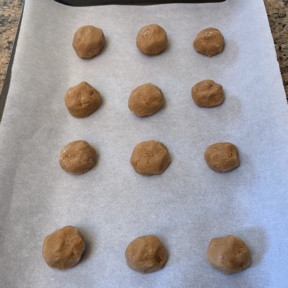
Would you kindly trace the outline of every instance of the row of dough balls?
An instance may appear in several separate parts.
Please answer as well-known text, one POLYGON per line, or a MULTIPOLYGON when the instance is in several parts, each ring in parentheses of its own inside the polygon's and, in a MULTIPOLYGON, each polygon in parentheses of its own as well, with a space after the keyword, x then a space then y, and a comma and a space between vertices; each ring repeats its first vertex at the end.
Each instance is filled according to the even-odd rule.
MULTIPOLYGON (((95 57, 101 52, 105 45, 105 37, 102 29, 91 25, 87 25, 81 27, 75 32, 72 45, 76 53, 80 58, 89 59, 95 57)), ((150 56, 158 55, 166 49, 168 45, 168 39, 166 31, 160 26, 156 24, 149 24, 149 25, 142 27, 139 31, 136 38, 136 45, 141 52, 150 56)), ((213 56, 222 52, 225 44, 224 38, 221 32, 215 28, 209 27, 199 32, 194 41, 193 44, 194 49, 198 52, 209 57, 213 56)))
MULTIPOLYGON (((85 240, 75 227, 71 226, 66 226, 45 237, 42 249, 42 256, 49 267, 62 270, 71 268, 78 264, 85 249, 85 240)), ((211 239, 207 251, 206 256, 209 263, 216 269, 226 274, 238 273, 250 266, 250 254, 249 249, 243 240, 233 235, 229 235, 224 237, 211 239)), ((126 264, 132 269, 141 273, 149 273, 157 271, 163 268, 168 258, 168 251, 158 237, 154 235, 145 235, 137 238, 130 242, 125 251, 126 264)))
MULTIPOLYGON (((140 174, 146 176, 161 174, 167 169, 171 161, 171 157, 167 148, 163 143, 155 140, 151 140, 142 142, 136 145, 131 155, 130 162, 135 171, 140 174)), ((78 175, 86 173, 96 165, 97 154, 96 149, 87 142, 82 140, 79 140, 68 143, 60 152, 59 162, 62 169, 67 172, 78 175)), ((214 171, 222 173, 230 171, 238 167, 240 164, 238 153, 238 149, 234 144, 227 142, 222 142, 209 145, 204 154, 207 165, 214 171)))
MULTIPOLYGON (((82 82, 77 85, 68 89, 65 95, 65 104, 70 114, 77 118, 84 118, 89 116, 95 112, 101 104, 101 96, 99 92, 87 82, 82 82)), ((165 100, 163 93, 159 87, 151 83, 146 83, 135 88, 131 93, 128 102, 129 109, 136 115, 141 117, 154 115, 156 113, 163 107, 165 100)), ((223 103, 225 97, 223 87, 212 80, 203 80, 194 85, 191 92, 192 98, 197 106, 202 107, 214 107, 223 103)))

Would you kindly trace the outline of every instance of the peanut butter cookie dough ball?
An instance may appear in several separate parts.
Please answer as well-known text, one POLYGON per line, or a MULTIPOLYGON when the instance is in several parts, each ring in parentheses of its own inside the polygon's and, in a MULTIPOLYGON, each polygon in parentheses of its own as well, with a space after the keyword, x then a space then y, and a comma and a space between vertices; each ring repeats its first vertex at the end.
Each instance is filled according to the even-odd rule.
POLYGON ((250 254, 248 246, 239 238, 232 235, 221 238, 215 238, 211 240, 209 246, 207 250, 207 259, 210 264, 216 269, 226 274, 236 273, 240 272, 250 266, 250 254))
POLYGON ((87 25, 81 27, 75 32, 72 45, 76 53, 80 58, 89 59, 94 57, 99 54, 102 50, 105 44, 105 37, 102 29, 95 27, 91 25, 87 25))
POLYGON ((136 145, 134 149, 131 157, 130 162, 136 172, 143 175, 148 176, 152 175, 161 174, 166 170, 169 165, 171 161, 170 155, 168 149, 163 143, 153 140, 148 141, 142 142, 136 145))
POLYGON ((126 261, 128 266, 132 269, 138 272, 143 273, 149 273, 154 272, 159 270, 163 267, 167 260, 168 254, 164 246, 160 240, 156 236, 152 235, 142 236, 137 238, 130 243, 127 248, 125 252, 126 261))
POLYGON ((78 175, 86 173, 94 167, 96 163, 96 151, 90 144, 85 141, 81 140, 77 140, 69 143, 62 149, 60 153, 60 157, 59 161, 61 168, 67 172, 78 175))
POLYGON ((165 30, 160 26, 156 24, 152 24, 142 27, 137 35, 136 40, 136 44, 139 50, 143 53, 151 56, 159 54, 167 48, 168 44, 167 35, 165 30))
POLYGON ((224 91, 222 86, 212 80, 204 80, 200 82, 199 82, 192 87, 192 97, 196 105, 200 107, 214 107, 219 105, 223 103, 224 99, 224 91))
POLYGON ((68 89, 65 96, 65 104, 68 110, 71 115, 77 118, 84 118, 89 116, 97 110, 101 103, 101 98, 100 94, 96 89, 86 82, 82 82, 75 86, 68 89))
POLYGON ((223 51, 225 44, 224 38, 222 34, 218 29, 209 27, 199 32, 194 41, 193 44, 195 50, 200 53, 210 57, 220 53, 223 51))
POLYGON ((129 108, 135 115, 140 116, 147 116, 152 115, 159 111, 162 107, 163 106, 165 101, 164 98, 162 91, 157 86, 152 84, 153 83, 148 83, 140 86, 136 88, 132 91, 128 102, 128 106, 129 108))
POLYGON ((62 228, 47 236, 44 240, 42 251, 42 255, 47 265, 53 268, 62 270, 71 268, 78 264, 80 260, 85 248, 85 244, 84 240, 80 234, 75 227, 70 226, 66 226, 62 228))
POLYGON ((238 155, 238 149, 235 145, 228 142, 222 142, 224 143, 219 142, 221 143, 216 143, 209 146, 206 150, 204 154, 207 164, 211 169, 217 172, 227 172, 232 170, 236 168, 240 165, 240 163, 238 155))

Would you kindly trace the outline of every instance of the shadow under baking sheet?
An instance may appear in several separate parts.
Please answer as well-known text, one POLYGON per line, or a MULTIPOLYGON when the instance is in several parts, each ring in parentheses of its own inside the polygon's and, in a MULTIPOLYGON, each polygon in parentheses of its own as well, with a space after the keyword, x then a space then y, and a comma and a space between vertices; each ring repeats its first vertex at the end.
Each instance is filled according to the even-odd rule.
POLYGON ((113 4, 122 5, 149 5, 153 4, 153 5, 157 4, 176 3, 208 3, 223 2, 226 0, 212 0, 208 1, 202 0, 181 0, 183 1, 177 0, 155 0, 157 1, 149 0, 55 0, 55 1, 66 5, 75 6, 84 6, 105 5, 113 4))

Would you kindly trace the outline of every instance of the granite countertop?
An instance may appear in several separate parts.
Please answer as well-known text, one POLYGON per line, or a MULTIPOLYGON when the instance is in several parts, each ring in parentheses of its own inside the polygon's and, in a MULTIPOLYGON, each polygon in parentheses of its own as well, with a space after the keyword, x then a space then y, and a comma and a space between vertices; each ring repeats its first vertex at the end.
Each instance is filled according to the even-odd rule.
MULTIPOLYGON (((287 99, 288 99, 288 0, 263 0, 265 4, 266 8, 275 45, 275 50, 276 50, 282 76, 287 99)), ((7 72, 8 66, 19 22, 24 4, 24 0, 5 0, 0 2, 0 49, 1 53, 0 58, 1 63, 0 68, 0 91, 1 93, 7 72)))

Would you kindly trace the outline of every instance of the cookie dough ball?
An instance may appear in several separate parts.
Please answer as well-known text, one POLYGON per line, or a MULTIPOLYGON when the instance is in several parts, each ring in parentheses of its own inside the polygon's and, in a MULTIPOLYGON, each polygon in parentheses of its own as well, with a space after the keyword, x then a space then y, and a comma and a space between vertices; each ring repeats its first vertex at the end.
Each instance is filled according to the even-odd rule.
POLYGON ((193 43, 194 49, 198 52, 205 55, 210 57, 220 53, 223 51, 225 43, 224 38, 222 34, 218 29, 214 28, 208 28, 203 30, 202 30, 196 37, 193 43))
POLYGON ((97 55, 101 52, 105 44, 105 37, 102 29, 95 27, 91 25, 87 25, 81 27, 75 32, 72 45, 77 55, 81 58, 87 59, 92 58, 97 55))
POLYGON ((75 174, 83 174, 89 171, 95 166, 96 162, 96 151, 90 144, 85 141, 81 140, 77 140, 69 143, 61 150, 59 162, 62 169, 70 173, 75 174))
POLYGON ((165 101, 164 98, 162 91, 156 86, 150 83, 148 83, 138 87, 132 91, 128 102, 128 106, 129 108, 135 115, 140 116, 147 116, 152 115, 159 111, 162 107, 165 101))
POLYGON ((77 118, 84 118, 89 116, 97 110, 101 103, 101 97, 99 92, 89 84, 86 82, 82 82, 75 86, 68 89, 65 96, 65 104, 68 110, 71 115, 77 118))
POLYGON ((249 249, 245 243, 239 238, 232 235, 221 238, 215 238, 211 240, 209 246, 207 250, 207 258, 209 263, 216 269, 226 274, 236 273, 240 272, 245 269, 250 265, 250 256, 249 249))
POLYGON ((136 44, 139 50, 143 53, 151 56, 159 54, 167 48, 168 44, 167 35, 165 30, 160 26, 156 24, 150 24, 140 29, 140 30, 137 35, 136 40, 136 44))
POLYGON ((200 82, 199 82, 192 87, 192 97, 197 106, 202 107, 212 107, 217 106, 223 103, 224 99, 224 91, 222 86, 212 80, 204 80, 200 82))
POLYGON ((163 143, 153 140, 148 141, 142 142, 136 145, 134 149, 131 157, 130 162, 136 172, 143 175, 148 176, 163 173, 169 165, 171 161, 170 155, 168 149, 163 143))
POLYGON ((227 172, 232 170, 236 168, 240 165, 240 163, 238 155, 238 150, 236 146, 232 144, 227 142, 222 142, 224 143, 216 143, 209 146, 208 147, 204 154, 207 164, 211 169, 217 172, 227 172))
POLYGON ((42 256, 49 267, 59 269, 63 270, 71 268, 78 264, 80 260, 85 248, 85 244, 84 240, 75 227, 70 226, 66 226, 62 228, 47 236, 44 240, 42 251, 42 256))
POLYGON ((126 261, 128 266, 132 269, 141 273, 149 273, 157 271, 161 269, 164 265, 167 260, 168 256, 167 252, 161 241, 157 237, 153 235, 142 236, 137 238, 130 243, 127 248, 125 252, 126 261))

